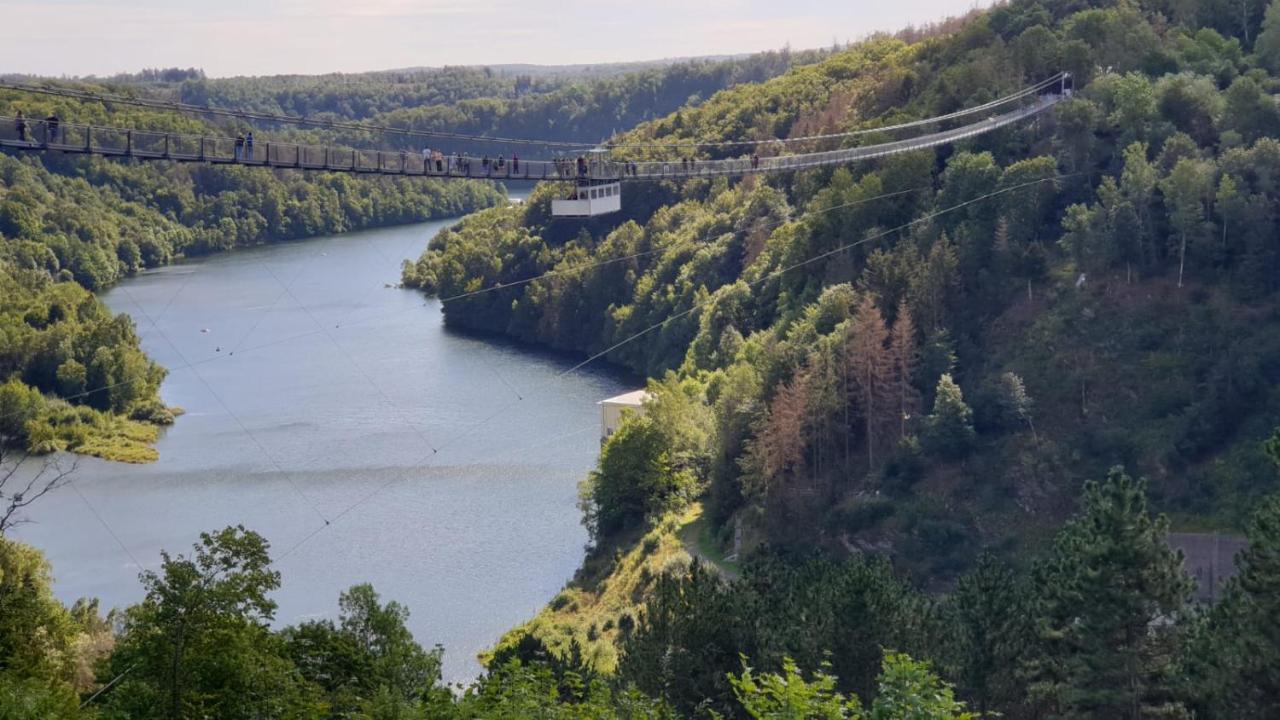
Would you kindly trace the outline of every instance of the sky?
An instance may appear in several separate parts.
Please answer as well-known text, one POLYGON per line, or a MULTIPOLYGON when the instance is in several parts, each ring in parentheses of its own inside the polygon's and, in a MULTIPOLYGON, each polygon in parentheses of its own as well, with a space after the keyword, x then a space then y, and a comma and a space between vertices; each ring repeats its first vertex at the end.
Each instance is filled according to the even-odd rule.
POLYGON ((352 72, 422 66, 503 64, 509 63, 578 64, 744 53, 784 47, 813 48, 961 14, 989 0, 519 0, 99 0, 0 0, 0 72, 46 75, 108 75, 151 67, 199 67, 212 77, 298 73, 352 72))

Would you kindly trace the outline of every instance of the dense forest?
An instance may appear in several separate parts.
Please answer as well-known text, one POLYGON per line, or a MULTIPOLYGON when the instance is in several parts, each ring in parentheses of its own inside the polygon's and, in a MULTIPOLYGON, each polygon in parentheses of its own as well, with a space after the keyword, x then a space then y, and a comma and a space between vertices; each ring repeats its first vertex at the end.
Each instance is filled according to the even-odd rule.
MULTIPOLYGON (((591 144, 706 98, 723 88, 775 78, 793 67, 816 62, 829 52, 784 50, 724 59, 697 59, 664 64, 639 63, 597 66, 489 68, 473 67, 409 70, 347 75, 293 76, 211 79, 179 71, 166 78, 152 75, 106 80, 105 87, 154 98, 247 111, 303 116, 313 119, 355 120, 418 132, 442 132, 591 144)), ((548 147, 471 141, 465 142, 347 130, 331 134, 307 131, 300 136, 363 147, 419 148, 424 144, 447 152, 546 155, 548 147)), ((282 127, 273 130, 298 140, 298 132, 282 127)))
POLYGON ((766 83, 736 87, 626 135, 626 140, 710 142, 847 130, 978 105, 1061 69, 1072 71, 1078 91, 1045 121, 1002 130, 949 149, 900 155, 866 165, 763 178, 627 186, 623 212, 577 225, 550 220, 548 187, 523 207, 482 211, 437 238, 419 261, 405 265, 404 281, 445 298, 491 289, 444 303, 448 322, 606 358, 659 379, 668 371, 695 385, 707 436, 686 462, 724 539, 742 527, 748 543, 829 549, 884 547, 946 585, 986 547, 1007 552, 1048 533, 1074 509, 1079 487, 1119 463, 1149 478, 1153 502, 1181 527, 1240 529, 1259 498, 1279 487, 1258 445, 1280 421, 1280 340, 1274 311, 1280 259, 1275 231, 1280 189, 1272 182, 1280 155, 1272 48, 1280 45, 1280 9, 1240 18, 1237 7, 1017 2, 975 17, 956 32, 911 43, 895 38, 875 39, 766 83))

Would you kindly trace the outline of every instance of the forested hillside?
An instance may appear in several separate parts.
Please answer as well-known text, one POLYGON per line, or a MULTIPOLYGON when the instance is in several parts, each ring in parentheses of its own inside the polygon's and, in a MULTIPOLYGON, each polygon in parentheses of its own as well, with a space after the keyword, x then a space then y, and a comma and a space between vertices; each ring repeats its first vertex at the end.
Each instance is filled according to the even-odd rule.
MULTIPOLYGON (((698 59, 670 62, 558 67, 454 67, 314 76, 282 76, 211 79, 194 70, 153 71, 91 83, 112 90, 157 99, 245 111, 303 116, 313 119, 355 120, 421 132, 443 132, 590 144, 691 103, 697 103, 726 87, 771 79, 794 67, 815 62, 830 53, 820 50, 798 51, 782 50, 725 59, 698 59)), ((322 139, 355 146, 421 149, 422 144, 450 152, 545 155, 550 149, 536 145, 454 141, 346 130, 334 134, 274 127, 282 137, 322 139)))
MULTIPOLYGON (((728 713, 734 655, 808 656, 810 665, 833 652, 842 689, 867 691, 868 647, 904 648, 941 664, 976 706, 1015 717, 1110 717, 1106 690, 1130 683, 1073 674, 1080 668, 1120 667, 1084 647, 1139 653, 1143 689, 1121 717, 1263 717, 1276 696, 1265 662, 1214 633, 1233 632, 1225 620, 1177 623, 1184 633, 1140 650, 1103 627, 1137 626, 1185 612, 1188 581, 1159 549, 1169 528, 1239 531, 1280 481, 1261 442, 1280 422, 1280 334, 1275 299, 1280 270, 1277 228, 1280 116, 1273 96, 1280 87, 1280 7, 1219 4, 1014 2, 976 16, 952 33, 916 42, 881 37, 767 83, 734 88, 625 135, 623 143, 716 143, 697 158, 749 153, 731 140, 794 137, 875 127, 981 104, 1063 69, 1073 74, 1077 92, 1048 118, 962 144, 857 166, 781 177, 626 186, 622 213, 582 224, 551 221, 547 187, 525 207, 474 214, 404 269, 405 282, 445 298, 446 321, 608 359, 654 377, 646 412, 613 435, 581 493, 596 547, 576 580, 541 615, 503 640, 498 657, 532 641, 618 675, 691 711, 710 696, 728 713), (1073 512, 1132 513, 1146 501, 1172 518, 1143 529, 1150 545, 1075 536, 1093 521, 1061 526, 1073 512), (748 561, 743 577, 722 594, 714 573, 681 577, 679 540, 700 556, 740 552, 748 561), (1061 570, 1143 580, 1104 598, 1061 570), (710 522, 710 548, 691 545, 688 504, 699 497, 710 522), (1250 676, 1227 689, 1225 674, 1193 690, 1202 670, 1221 662, 1250 676), (804 564, 810 554, 853 558, 852 566, 804 564), (1124 621, 1120 606, 1133 601, 1152 614, 1124 621), (1108 501, 1083 485, 1110 474, 1108 501), (936 595, 912 595, 918 587, 952 593, 934 616, 936 595), (1060 634, 1064 622, 1092 628, 1070 642, 1060 634), (895 569, 863 567, 863 556, 886 558, 895 569), (1079 644, 1042 656, 1038 642, 1079 644), (849 639, 848 628, 877 628, 883 634, 849 639), (1140 491, 1115 466, 1148 479, 1140 491), (1105 565, 1141 555, 1140 568, 1105 565)), ((651 159, 674 150, 652 146, 629 151, 651 159)))
MULTIPOLYGON (((1081 483, 1120 463, 1149 478, 1153 502, 1184 527, 1239 528, 1259 498, 1278 487, 1258 443, 1280 420, 1280 333, 1274 305, 1280 266, 1276 228, 1280 119, 1273 99, 1280 10, 1264 23, 1261 10, 1208 4, 1015 2, 974 18, 954 34, 920 41, 878 38, 764 84, 736 87, 623 136, 626 141, 705 142, 805 135, 875 126, 975 106, 1064 68, 1074 75, 1078 92, 1047 120, 993 133, 958 147, 780 178, 627 185, 623 213, 583 225, 549 221, 547 187, 527 207, 480 212, 438 241, 404 272, 405 281, 446 297, 552 272, 552 276, 445 303, 447 321, 588 354, 611 348, 608 359, 658 378, 670 370, 698 386, 711 440, 686 457, 724 541, 741 525, 748 541, 799 548, 880 549, 944 584, 987 547, 1009 551, 1051 531, 1074 508, 1081 483), (828 260, 787 268, 838 249, 828 260)), ((741 145, 710 150, 740 155, 741 145)))

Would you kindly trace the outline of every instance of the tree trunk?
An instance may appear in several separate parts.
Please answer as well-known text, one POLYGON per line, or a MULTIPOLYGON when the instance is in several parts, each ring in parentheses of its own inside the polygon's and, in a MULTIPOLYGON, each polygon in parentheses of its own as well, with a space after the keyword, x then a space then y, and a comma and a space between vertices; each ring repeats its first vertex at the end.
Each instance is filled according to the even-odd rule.
POLYGON ((1187 242, 1186 235, 1184 232, 1181 237, 1179 270, 1177 287, 1182 289, 1184 275, 1186 246, 1187 242))
POLYGON ((171 720, 182 720, 182 700, 180 672, 183 649, 183 633, 180 627, 175 638, 173 654, 171 664, 171 707, 170 714, 171 720))

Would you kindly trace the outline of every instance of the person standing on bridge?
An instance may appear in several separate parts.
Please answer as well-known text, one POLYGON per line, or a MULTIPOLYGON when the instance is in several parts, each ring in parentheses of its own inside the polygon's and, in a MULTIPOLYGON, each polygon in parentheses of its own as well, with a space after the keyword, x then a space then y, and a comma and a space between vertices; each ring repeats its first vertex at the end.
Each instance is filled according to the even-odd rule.
POLYGON ((27 140, 27 125, 25 117, 22 111, 18 110, 14 121, 15 125, 15 129, 19 141, 26 142, 27 140))
POLYGON ((517 153, 513 153, 512 162, 512 169, 514 173, 519 173, 519 158, 517 153))
POLYGON ((58 117, 56 113, 51 113, 46 119, 46 144, 57 142, 60 119, 58 117))
POLYGON ((422 155, 425 171, 429 172, 432 159, 432 151, 428 146, 424 146, 422 150, 422 155))
POLYGON ((751 159, 752 169, 754 170, 758 170, 760 161, 758 154, 753 154, 751 159))
POLYGON ((246 134, 245 145, 246 159, 251 162, 252 162, 254 155, 254 139, 253 132, 251 131, 246 134))
POLYGON ((234 158, 236 162, 242 161, 244 155, 245 137, 242 135, 237 135, 234 142, 234 158))

